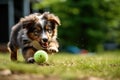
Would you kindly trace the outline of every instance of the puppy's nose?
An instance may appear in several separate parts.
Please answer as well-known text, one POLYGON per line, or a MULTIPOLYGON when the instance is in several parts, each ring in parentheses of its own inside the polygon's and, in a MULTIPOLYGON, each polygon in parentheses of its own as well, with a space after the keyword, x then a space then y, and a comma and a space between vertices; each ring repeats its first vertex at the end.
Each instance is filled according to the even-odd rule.
POLYGON ((44 41, 42 42, 47 42, 49 40, 46 38, 41 39, 44 41))

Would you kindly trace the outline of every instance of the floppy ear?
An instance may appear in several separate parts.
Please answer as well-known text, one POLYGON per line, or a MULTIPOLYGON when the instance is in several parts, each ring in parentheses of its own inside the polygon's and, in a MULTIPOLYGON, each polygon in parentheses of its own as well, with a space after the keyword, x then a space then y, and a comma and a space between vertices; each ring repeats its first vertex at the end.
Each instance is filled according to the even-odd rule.
POLYGON ((23 28, 27 28, 28 29, 33 26, 38 19, 36 17, 37 14, 32 14, 30 15, 20 19, 21 24, 22 22, 23 28))
POLYGON ((49 21, 51 21, 57 24, 57 25, 61 25, 60 20, 58 17, 53 14, 48 13, 50 12, 45 12, 43 15, 43 17, 47 19, 49 21))
POLYGON ((57 25, 61 25, 60 20, 58 17, 53 15, 53 16, 48 19, 48 20, 53 22, 57 24, 57 25))
POLYGON ((22 22, 23 29, 24 28, 28 29, 31 28, 34 24, 34 22, 30 21, 26 21, 22 22))

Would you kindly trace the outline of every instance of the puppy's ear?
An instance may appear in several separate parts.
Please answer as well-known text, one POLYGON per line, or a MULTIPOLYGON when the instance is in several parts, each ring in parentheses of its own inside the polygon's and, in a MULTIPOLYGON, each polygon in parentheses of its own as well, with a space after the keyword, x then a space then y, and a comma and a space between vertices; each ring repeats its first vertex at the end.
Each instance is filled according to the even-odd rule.
POLYGON ((51 21, 57 24, 57 25, 61 25, 60 20, 58 17, 53 14, 48 13, 50 12, 45 12, 44 14, 44 18, 45 18, 49 21, 51 21))
POLYGON ((27 28, 28 29, 33 26, 38 19, 36 18, 36 14, 32 14, 30 15, 20 19, 20 21, 22 24, 23 28, 27 28))
POLYGON ((61 25, 60 20, 58 17, 53 15, 53 16, 49 18, 49 21, 56 23, 57 25, 61 25))
POLYGON ((28 29, 31 28, 34 24, 34 22, 30 21, 26 21, 22 22, 23 29, 24 28, 28 29))

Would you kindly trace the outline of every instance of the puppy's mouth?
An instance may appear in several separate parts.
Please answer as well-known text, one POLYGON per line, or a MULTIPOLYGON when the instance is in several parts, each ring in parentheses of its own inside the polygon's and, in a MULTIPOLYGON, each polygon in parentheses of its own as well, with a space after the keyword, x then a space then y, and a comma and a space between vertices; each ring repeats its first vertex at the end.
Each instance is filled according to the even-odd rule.
POLYGON ((40 44, 43 48, 47 48, 48 46, 48 42, 39 42, 40 44))

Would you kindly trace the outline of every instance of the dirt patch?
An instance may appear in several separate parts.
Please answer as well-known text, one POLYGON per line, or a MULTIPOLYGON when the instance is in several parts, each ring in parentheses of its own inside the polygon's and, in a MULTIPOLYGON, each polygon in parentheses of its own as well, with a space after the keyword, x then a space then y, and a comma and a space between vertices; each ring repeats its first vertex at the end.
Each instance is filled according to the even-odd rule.
POLYGON ((11 74, 13 75, 2 76, 4 75, 1 76, 0 74, 0 80, 61 80, 56 76, 45 76, 41 75, 29 74, 11 74))
POLYGON ((13 74, 9 75, 0 75, 0 80, 60 80, 60 78, 56 76, 47 76, 34 74, 13 74))
POLYGON ((11 72, 11 70, 7 69, 3 69, 5 70, 0 70, 0 80, 59 80, 61 79, 57 76, 53 76, 43 75, 33 74, 29 74, 15 73, 11 72))
MULTIPOLYGON (((46 76, 42 75, 28 74, 11 74, 13 75, 8 75, 6 76, 0 75, 0 80, 63 80, 59 77, 57 76, 46 76)), ((76 78, 72 80, 105 80, 105 79, 94 77, 84 77, 82 78, 76 78)))
MULTIPOLYGON (((62 78, 58 77, 60 76, 54 75, 55 76, 51 75, 47 75, 35 74, 30 74, 18 73, 14 73, 10 71, 12 70, 6 69, 2 70, 0 70, 0 80, 62 80, 62 78)), ((95 77, 91 77, 93 76, 89 77, 82 77, 70 79, 71 80, 104 80, 106 79, 95 77)), ((66 79, 67 79, 67 78, 66 77, 66 79)))

